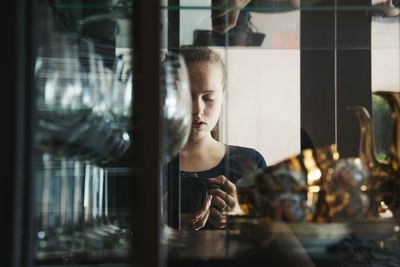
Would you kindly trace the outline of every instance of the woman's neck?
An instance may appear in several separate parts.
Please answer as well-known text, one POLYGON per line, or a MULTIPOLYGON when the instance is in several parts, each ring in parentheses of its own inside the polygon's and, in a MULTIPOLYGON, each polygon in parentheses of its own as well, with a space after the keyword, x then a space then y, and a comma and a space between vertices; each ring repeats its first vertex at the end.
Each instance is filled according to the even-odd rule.
POLYGON ((222 159, 225 153, 225 145, 219 142, 214 139, 210 136, 201 139, 191 140, 185 145, 181 152, 181 169, 187 171, 201 171, 209 169, 216 166, 222 159))
POLYGON ((189 139, 185 146, 184 145, 183 151, 189 153, 195 153, 199 152, 206 151, 214 146, 219 142, 214 139, 213 139, 211 135, 208 135, 202 138, 193 139, 189 139))

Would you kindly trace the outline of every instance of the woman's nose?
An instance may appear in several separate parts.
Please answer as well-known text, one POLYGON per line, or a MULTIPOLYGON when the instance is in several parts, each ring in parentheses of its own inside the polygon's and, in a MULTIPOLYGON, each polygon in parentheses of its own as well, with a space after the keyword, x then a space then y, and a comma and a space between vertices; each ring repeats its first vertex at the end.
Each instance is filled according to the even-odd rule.
POLYGON ((194 97, 192 100, 192 113, 195 115, 203 113, 204 105, 201 100, 200 98, 195 99, 194 97))

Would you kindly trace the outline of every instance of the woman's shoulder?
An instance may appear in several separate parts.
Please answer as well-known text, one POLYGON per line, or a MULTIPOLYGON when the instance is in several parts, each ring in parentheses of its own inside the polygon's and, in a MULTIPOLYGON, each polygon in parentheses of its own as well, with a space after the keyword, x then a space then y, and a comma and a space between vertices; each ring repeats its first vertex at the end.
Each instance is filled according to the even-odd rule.
POLYGON ((266 167, 266 161, 264 157, 260 152, 253 148, 235 145, 227 145, 227 155, 230 160, 240 161, 242 162, 251 161, 256 164, 257 167, 260 168, 266 167))

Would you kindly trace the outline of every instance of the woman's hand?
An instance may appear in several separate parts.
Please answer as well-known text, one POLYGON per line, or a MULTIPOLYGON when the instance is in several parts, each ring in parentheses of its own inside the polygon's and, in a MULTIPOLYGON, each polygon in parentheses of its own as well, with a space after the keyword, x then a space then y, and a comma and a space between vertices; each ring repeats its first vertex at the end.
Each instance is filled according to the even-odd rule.
POLYGON ((210 209, 211 203, 213 196, 209 195, 203 207, 198 211, 190 213, 185 213, 181 214, 181 226, 183 230, 198 230, 204 227, 210 214, 210 209))
POLYGON ((228 180, 225 176, 222 175, 215 178, 209 178, 208 183, 217 185, 224 189, 213 189, 209 190, 209 194, 213 196, 210 214, 208 222, 220 230, 226 226, 222 219, 222 213, 226 211, 227 212, 237 214, 242 214, 243 212, 240 208, 235 184, 228 180))
POLYGON ((236 26, 240 11, 240 9, 244 8, 251 0, 212 0, 212 16, 211 14, 213 30, 221 34, 225 33, 236 26))

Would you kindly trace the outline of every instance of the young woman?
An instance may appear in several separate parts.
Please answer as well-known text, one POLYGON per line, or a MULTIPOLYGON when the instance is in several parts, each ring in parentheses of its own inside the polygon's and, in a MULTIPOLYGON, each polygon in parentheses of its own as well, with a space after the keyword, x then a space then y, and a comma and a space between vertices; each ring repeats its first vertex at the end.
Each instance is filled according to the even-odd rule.
POLYGON ((217 52, 207 48, 186 47, 180 50, 186 62, 190 79, 193 106, 192 111, 192 127, 188 141, 181 152, 180 159, 182 179, 186 176, 195 176, 201 179, 207 179, 207 183, 218 185, 219 189, 210 189, 208 198, 201 209, 193 213, 183 214, 181 224, 183 229, 193 229, 197 230, 203 228, 206 224, 210 227, 220 229, 225 226, 221 219, 222 210, 237 213, 241 213, 238 201, 235 183, 240 178, 260 168, 266 167, 266 163, 262 155, 254 149, 224 144, 214 138, 212 132, 218 121, 223 103, 226 80, 226 69, 223 61, 217 52))

